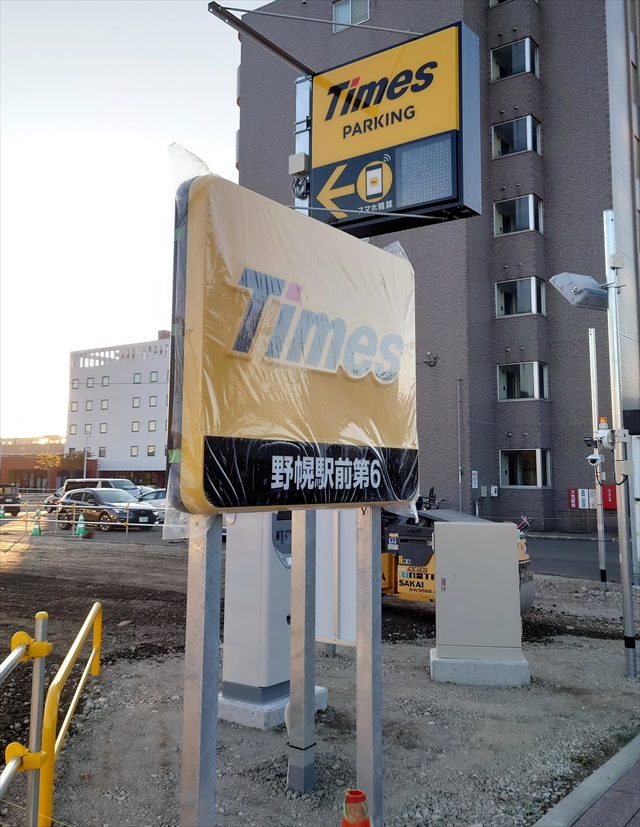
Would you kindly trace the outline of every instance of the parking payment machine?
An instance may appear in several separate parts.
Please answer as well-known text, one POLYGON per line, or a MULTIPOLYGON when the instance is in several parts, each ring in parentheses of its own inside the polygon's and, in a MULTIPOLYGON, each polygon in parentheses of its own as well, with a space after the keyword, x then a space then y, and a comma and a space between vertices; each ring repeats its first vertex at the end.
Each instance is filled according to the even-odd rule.
POLYGON ((290 516, 287 512, 240 514, 227 529, 225 582, 225 601, 222 697, 260 704, 282 698, 288 699, 290 660, 290 571, 291 565, 290 546, 285 546, 290 534, 290 516), (285 514, 288 520, 280 519, 285 514))
MULTIPOLYGON (((284 709, 289 700, 290 654, 291 557, 291 512, 286 511, 239 514, 228 524, 226 546, 224 628, 222 690, 219 696, 219 717, 224 720, 266 730, 284 723, 284 709)), ((327 690, 316 686, 316 709, 325 709, 327 705, 327 690)))

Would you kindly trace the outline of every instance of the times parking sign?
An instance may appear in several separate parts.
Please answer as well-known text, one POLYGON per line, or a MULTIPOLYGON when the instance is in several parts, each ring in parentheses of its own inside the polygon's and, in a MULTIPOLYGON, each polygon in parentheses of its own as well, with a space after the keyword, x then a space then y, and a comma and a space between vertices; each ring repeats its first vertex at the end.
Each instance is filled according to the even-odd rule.
POLYGON ((479 90, 478 37, 460 23, 314 76, 312 80, 310 203, 312 216, 361 237, 424 224, 425 214, 444 221, 480 213, 479 90))

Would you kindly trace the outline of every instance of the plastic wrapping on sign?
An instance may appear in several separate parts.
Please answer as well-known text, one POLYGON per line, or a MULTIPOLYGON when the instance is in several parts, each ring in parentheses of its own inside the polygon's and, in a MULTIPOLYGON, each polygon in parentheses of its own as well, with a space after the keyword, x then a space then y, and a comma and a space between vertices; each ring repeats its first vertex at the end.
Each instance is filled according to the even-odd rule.
POLYGON ((418 495, 418 450, 416 416, 414 274, 398 242, 393 255, 213 175, 199 175, 183 183, 177 191, 170 405, 168 498, 172 508, 194 514, 298 508, 373 505, 410 507, 418 495))
MULTIPOLYGON (((194 535, 192 526, 189 521, 189 513, 175 507, 179 502, 179 464, 170 462, 167 486, 168 495, 162 534, 164 540, 182 540, 194 535)), ((168 147, 168 152, 176 190, 185 182, 198 176, 210 174, 210 170, 205 162, 193 153, 177 143, 173 143, 168 147)), ((214 516, 207 520, 199 523, 198 532, 201 536, 205 533, 214 516)), ((177 203, 174 246, 177 251, 179 231, 177 203)), ((177 262, 174 259, 174 280, 177 262)), ((174 396, 171 390, 170 397, 174 396)), ((172 360, 176 357, 174 353, 172 360)))

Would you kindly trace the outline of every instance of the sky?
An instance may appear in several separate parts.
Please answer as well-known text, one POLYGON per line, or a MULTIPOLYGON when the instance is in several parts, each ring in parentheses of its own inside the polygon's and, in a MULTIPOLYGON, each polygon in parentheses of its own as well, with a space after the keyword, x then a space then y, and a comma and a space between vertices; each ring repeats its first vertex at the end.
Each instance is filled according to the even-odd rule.
MULTIPOLYGON (((236 182, 235 142, 239 113, 235 98, 240 49, 236 32, 208 13, 206 0, 0 0, 0 437, 5 438, 66 434, 70 351, 154 340, 159 330, 170 329, 175 181, 167 149, 174 141, 201 158, 213 172, 236 182)), ((234 0, 228 5, 256 10, 267 0, 234 0)))

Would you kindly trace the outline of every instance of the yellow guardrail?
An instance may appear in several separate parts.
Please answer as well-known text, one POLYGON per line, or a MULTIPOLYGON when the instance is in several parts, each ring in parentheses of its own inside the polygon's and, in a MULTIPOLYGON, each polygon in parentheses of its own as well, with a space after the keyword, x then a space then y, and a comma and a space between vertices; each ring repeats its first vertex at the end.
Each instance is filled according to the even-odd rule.
POLYGON ((102 630, 102 605, 97 601, 93 606, 54 678, 47 692, 42 725, 42 751, 47 755, 40 769, 40 777, 38 811, 38 827, 50 827, 52 814, 54 778, 54 767, 77 704, 89 675, 97 676, 100 672, 100 657, 102 630), (58 718, 61 694, 71 671, 91 631, 92 631, 92 649, 76 690, 64 720, 58 732, 58 718))
POLYGON ((44 693, 45 661, 53 646, 46 640, 48 617, 47 612, 38 612, 35 617, 35 637, 23 631, 16 632, 12 637, 10 654, 0 665, 0 683, 2 683, 21 662, 33 661, 31 693, 31 707, 29 723, 29 748, 17 742, 8 743, 5 752, 5 768, 0 774, 0 800, 2 800, 16 773, 27 771, 27 788, 25 816, 25 827, 36 827, 39 783, 39 770, 47 756, 41 749, 41 729, 44 693))

